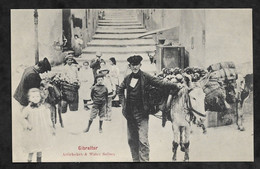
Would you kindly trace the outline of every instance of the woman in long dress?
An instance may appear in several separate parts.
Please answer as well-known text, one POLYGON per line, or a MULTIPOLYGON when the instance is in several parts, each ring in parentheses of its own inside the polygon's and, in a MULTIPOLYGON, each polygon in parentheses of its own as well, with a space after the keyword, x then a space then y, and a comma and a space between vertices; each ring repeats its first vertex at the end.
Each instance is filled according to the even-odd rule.
POLYGON ((91 109, 88 106, 88 102, 91 101, 90 92, 91 94, 91 88, 93 85, 93 80, 94 82, 93 75, 92 71, 89 66, 89 62, 88 61, 84 61, 86 62, 83 62, 83 66, 81 68, 79 72, 80 87, 79 91, 80 95, 80 97, 83 101, 85 111, 91 109))
MULTIPOLYGON (((119 85, 119 81, 120 73, 119 69, 116 64, 116 59, 113 57, 112 56, 109 60, 110 66, 111 64, 110 70, 110 74, 109 72, 112 82, 115 86, 116 92, 118 89, 119 85)), ((119 103, 119 99, 117 95, 114 95, 113 100, 113 106, 116 107, 120 107, 119 103)))

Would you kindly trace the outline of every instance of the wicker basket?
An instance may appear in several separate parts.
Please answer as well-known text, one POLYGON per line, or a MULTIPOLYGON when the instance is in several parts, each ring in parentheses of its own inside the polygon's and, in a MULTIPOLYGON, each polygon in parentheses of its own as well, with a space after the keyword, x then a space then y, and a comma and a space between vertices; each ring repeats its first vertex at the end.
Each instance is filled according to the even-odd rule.
POLYGON ((63 97, 62 98, 67 101, 69 102, 73 102, 78 101, 78 93, 79 85, 77 85, 66 83, 61 83, 61 88, 63 97))

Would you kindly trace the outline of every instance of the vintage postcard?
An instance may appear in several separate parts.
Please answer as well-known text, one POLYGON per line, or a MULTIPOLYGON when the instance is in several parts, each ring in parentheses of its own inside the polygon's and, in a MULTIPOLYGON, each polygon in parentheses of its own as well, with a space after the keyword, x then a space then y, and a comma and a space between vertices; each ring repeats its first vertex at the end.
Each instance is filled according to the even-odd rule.
POLYGON ((254 162, 254 134, 253 85, 253 60, 252 9, 241 9, 149 9, 11 9, 11 57, 12 79, 12 163, 45 162, 182 162, 254 162))

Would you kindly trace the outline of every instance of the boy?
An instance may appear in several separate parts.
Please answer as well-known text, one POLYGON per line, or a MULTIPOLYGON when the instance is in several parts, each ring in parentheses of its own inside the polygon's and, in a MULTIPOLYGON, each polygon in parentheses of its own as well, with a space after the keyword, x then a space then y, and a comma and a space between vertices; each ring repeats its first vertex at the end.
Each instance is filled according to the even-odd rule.
POLYGON ((100 118, 99 123, 99 133, 102 133, 102 127, 104 116, 105 118, 106 107, 108 100, 108 91, 104 84, 104 77, 102 74, 98 74, 95 79, 96 80, 96 84, 92 87, 91 92, 91 99, 93 100, 93 104, 87 129, 83 132, 88 132, 92 123, 93 119, 95 119, 97 115, 98 114, 100 118))
POLYGON ((102 68, 99 72, 99 73, 104 75, 104 84, 107 88, 108 92, 108 100, 106 108, 107 109, 106 112, 105 116, 106 116, 105 120, 107 121, 111 121, 111 117, 112 109, 111 110, 112 104, 112 99, 115 95, 116 94, 115 90, 115 86, 112 82, 111 78, 109 74, 109 69, 108 69, 105 67, 102 68))

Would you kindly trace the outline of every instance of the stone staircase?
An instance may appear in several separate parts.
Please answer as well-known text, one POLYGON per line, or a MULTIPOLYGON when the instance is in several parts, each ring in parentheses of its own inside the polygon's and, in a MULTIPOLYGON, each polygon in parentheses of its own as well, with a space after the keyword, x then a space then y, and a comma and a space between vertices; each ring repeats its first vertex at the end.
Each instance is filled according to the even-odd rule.
POLYGON ((126 61, 129 56, 134 55, 141 55, 143 58, 142 66, 142 70, 146 71, 150 71, 155 68, 149 62, 149 58, 146 52, 154 52, 156 48, 155 47, 155 43, 151 35, 140 39, 136 38, 147 31, 137 19, 137 15, 135 10, 117 9, 110 9, 105 11, 105 16, 104 20, 99 20, 98 26, 95 35, 92 37, 92 41, 90 41, 85 49, 83 49, 83 53, 80 58, 77 58, 77 61, 82 62, 80 61, 89 60, 95 58, 95 54, 98 50, 103 54, 102 58, 107 61, 111 57, 115 57, 117 61, 117 64, 121 72, 125 72, 128 62, 126 61))

